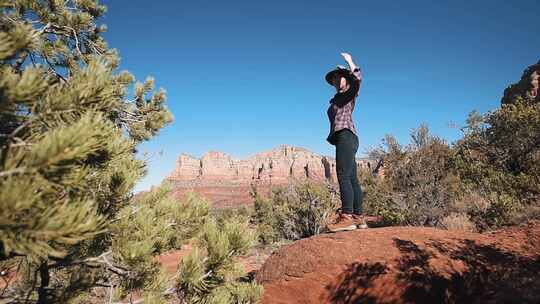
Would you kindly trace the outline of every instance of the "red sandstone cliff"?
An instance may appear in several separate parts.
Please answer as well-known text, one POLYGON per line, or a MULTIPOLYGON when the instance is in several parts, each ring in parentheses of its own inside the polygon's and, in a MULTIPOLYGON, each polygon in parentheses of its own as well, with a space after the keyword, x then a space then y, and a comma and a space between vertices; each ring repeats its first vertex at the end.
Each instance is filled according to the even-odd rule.
MULTIPOLYGON (((334 184, 337 180, 335 169, 335 160, 331 157, 319 155, 303 148, 285 145, 281 145, 269 151, 258 153, 247 159, 239 160, 221 152, 212 151, 207 153, 200 159, 182 153, 178 158, 174 170, 166 179, 173 184, 173 191, 176 196, 181 196, 190 190, 199 193, 214 203, 218 207, 235 206, 250 203, 252 198, 248 195, 252 184, 264 193, 273 186, 284 185, 295 179, 301 180, 308 179, 317 182, 323 182, 328 181, 334 184)), ((375 166, 375 161, 368 159, 357 159, 358 168, 371 168, 375 166)))

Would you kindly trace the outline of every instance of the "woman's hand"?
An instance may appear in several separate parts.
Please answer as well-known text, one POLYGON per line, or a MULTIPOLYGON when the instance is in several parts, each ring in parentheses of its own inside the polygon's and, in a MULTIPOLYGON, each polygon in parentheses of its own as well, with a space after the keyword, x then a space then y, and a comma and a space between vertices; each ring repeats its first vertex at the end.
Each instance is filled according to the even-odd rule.
POLYGON ((351 73, 359 80, 363 79, 362 78, 362 74, 358 67, 353 61, 352 57, 349 53, 343 52, 341 55, 347 63, 349 66, 351 73))
POLYGON ((349 53, 343 52, 341 55, 347 63, 348 64, 351 71, 352 72, 354 72, 358 67, 353 61, 352 57, 349 53))
POLYGON ((349 54, 345 52, 341 53, 341 55, 344 59, 346 62, 350 64, 352 61, 352 56, 349 54))

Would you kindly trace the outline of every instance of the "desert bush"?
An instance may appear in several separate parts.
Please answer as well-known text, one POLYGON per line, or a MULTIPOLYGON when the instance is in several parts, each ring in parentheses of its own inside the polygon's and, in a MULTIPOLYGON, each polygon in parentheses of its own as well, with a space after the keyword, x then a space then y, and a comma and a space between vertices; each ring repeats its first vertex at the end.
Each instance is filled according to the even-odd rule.
POLYGON ((449 230, 455 230, 471 232, 476 232, 476 225, 470 220, 469 215, 462 213, 451 213, 440 220, 439 227, 449 230))
POLYGON ((339 198, 330 184, 318 184, 307 181, 300 181, 291 184, 285 187, 280 187, 274 188, 268 198, 264 198, 256 194, 254 196, 255 201, 254 222, 257 226, 257 230, 260 241, 266 244, 275 242, 283 239, 290 240, 295 240, 315 235, 321 233, 325 228, 329 217, 334 213, 338 206, 339 198))
POLYGON ((177 293, 182 303, 246 303, 256 303, 262 295, 262 287, 246 277, 245 272, 239 264, 234 261, 236 257, 246 254, 254 242, 254 234, 249 231, 247 221, 234 220, 226 222, 221 228, 213 219, 206 224, 198 240, 198 244, 190 254, 182 259, 179 269, 176 284, 177 293))
POLYGON ((382 147, 371 151, 371 155, 384 160, 385 174, 384 179, 372 179, 369 174, 361 176, 366 194, 365 199, 365 208, 367 212, 382 216, 390 224, 437 225, 452 212, 466 213, 477 229, 481 231, 540 217, 540 97, 538 85, 534 80, 540 73, 540 62, 527 68, 519 81, 506 89, 499 108, 482 115, 475 111, 469 115, 466 126, 462 128, 464 136, 451 147, 437 137, 429 135, 427 127, 423 126, 413 131, 411 144, 405 147, 399 144, 393 136, 387 136, 382 147))
POLYGON ((376 176, 368 169, 361 169, 358 173, 364 196, 363 201, 363 210, 364 214, 380 216, 382 220, 382 225, 398 225, 405 222, 405 214, 403 211, 403 206, 398 205, 397 203, 399 199, 396 194, 392 192, 389 183, 385 182, 383 178, 376 176))
POLYGON ((450 146, 440 138, 430 135, 428 127, 423 125, 417 129, 413 129, 411 133, 411 143, 403 148, 393 136, 387 135, 384 141, 384 145, 370 152, 372 157, 384 159, 385 172, 384 179, 371 179, 361 176, 366 192, 366 212, 381 216, 387 223, 400 224, 436 226, 441 219, 450 213, 452 202, 459 197, 460 187, 460 182, 452 169, 450 160, 453 152, 450 146))
POLYGON ((516 220, 519 204, 513 197, 505 194, 492 193, 483 197, 484 202, 480 204, 472 204, 468 210, 468 214, 475 225, 481 232, 489 229, 511 224, 516 224, 516 220))
POLYGON ((241 207, 229 208, 219 208, 212 209, 210 213, 212 217, 216 220, 218 226, 222 226, 226 223, 232 221, 239 220, 243 222, 251 219, 253 212, 253 208, 246 206, 239 206, 241 207))
POLYGON ((495 228, 517 222, 521 218, 526 218, 533 214, 538 214, 540 193, 540 99, 538 93, 530 94, 538 88, 531 81, 532 77, 540 72, 540 62, 527 68, 518 82, 507 88, 501 101, 501 107, 482 115, 474 110, 469 116, 466 126, 462 129, 465 135, 456 144, 453 162, 457 172, 467 187, 481 194, 490 203, 490 207, 485 210, 472 210, 472 217, 482 229, 495 228))
POLYGON ((258 237, 259 241, 264 244, 271 244, 278 241, 282 238, 279 227, 279 221, 278 210, 272 205, 272 201, 268 199, 257 197, 254 203, 255 211, 253 217, 253 222, 255 223, 258 237))

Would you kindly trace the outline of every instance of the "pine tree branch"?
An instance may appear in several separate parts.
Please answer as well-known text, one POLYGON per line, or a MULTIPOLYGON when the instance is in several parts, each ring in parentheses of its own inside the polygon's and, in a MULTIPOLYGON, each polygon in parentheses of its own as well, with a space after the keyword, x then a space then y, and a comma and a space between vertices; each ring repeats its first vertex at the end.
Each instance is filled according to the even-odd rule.
POLYGON ((49 60, 47 56, 42 56, 43 60, 44 58, 45 60, 48 65, 50 70, 65 83, 67 82, 67 79, 59 73, 56 70, 53 65, 49 60))
POLYGON ((104 268, 116 274, 121 276, 125 276, 129 275, 130 271, 126 268, 118 265, 114 265, 108 258, 112 253, 110 250, 96 257, 88 258, 80 260, 76 260, 54 259, 58 262, 49 265, 49 268, 63 268, 76 265, 85 265, 91 267, 101 267, 105 266, 104 268))
MULTIPOLYGON (((60 26, 49 23, 39 31, 37 31, 41 34, 44 33, 55 34, 53 35, 63 36, 69 38, 73 38, 75 41, 75 47, 79 55, 81 60, 85 63, 87 63, 84 58, 81 49, 81 44, 77 32, 74 28, 67 26, 60 26), (66 30, 70 32, 70 34, 62 31, 66 30)), ((91 40, 86 40, 89 41, 91 40)))
POLYGON ((38 288, 38 297, 37 304, 45 304, 49 303, 49 289, 50 277, 49 268, 47 262, 42 262, 38 269, 40 277, 40 285, 38 288))
POLYGON ((0 172, 0 177, 8 176, 10 175, 21 174, 25 172, 26 171, 26 167, 20 167, 18 168, 17 168, 5 171, 0 172))
POLYGON ((112 303, 113 298, 114 294, 114 288, 112 284, 109 288, 109 303, 112 303))
POLYGON ((11 138, 12 138, 17 135, 17 133, 21 131, 24 128, 31 124, 32 121, 30 120, 28 120, 22 124, 15 129, 9 136, 11 138))
POLYGON ((129 217, 132 215, 133 215, 139 212, 142 207, 143 206, 137 208, 133 208, 135 209, 129 214, 121 217, 116 218, 111 220, 111 224, 112 223, 116 222, 124 218, 129 217))
POLYGON ((125 117, 122 117, 121 120, 128 122, 144 122, 144 120, 142 119, 133 119, 125 117))
POLYGON ((21 74, 22 70, 21 69, 22 66, 26 60, 29 54, 27 50, 23 50, 22 53, 21 57, 18 59, 17 59, 13 68, 14 69, 16 73, 21 74))
POLYGON ((104 50, 99 47, 95 42, 89 39, 87 41, 98 55, 102 55, 104 52, 104 50))
POLYGON ((98 282, 96 283, 94 283, 93 286, 98 287, 110 288, 111 287, 116 287, 116 285, 109 284, 98 282))
POLYGON ((28 291, 25 298, 25 302, 28 302, 31 295, 34 290, 35 290, 37 282, 38 271, 36 270, 33 275, 31 288, 28 291))
POLYGON ((75 45, 78 53, 79 53, 81 60, 85 63, 87 63, 84 58, 80 48, 80 44, 76 30, 70 27, 66 26, 64 27, 72 31, 74 39, 75 39, 75 45))
POLYGON ((128 114, 128 115, 136 117, 140 117, 140 114, 135 114, 137 113, 130 112, 126 110, 117 108, 117 112, 118 111, 122 113, 128 114))
MULTIPOLYGON (((165 291, 160 294, 163 296, 169 296, 175 293, 177 293, 177 288, 172 287, 165 290, 165 291)), ((144 299, 141 299, 134 301, 133 302, 130 298, 129 302, 115 302, 110 304, 140 304, 144 303, 144 299)))
POLYGON ((46 32, 52 25, 50 22, 45 25, 45 26, 40 29, 36 31, 36 36, 39 36, 46 32))

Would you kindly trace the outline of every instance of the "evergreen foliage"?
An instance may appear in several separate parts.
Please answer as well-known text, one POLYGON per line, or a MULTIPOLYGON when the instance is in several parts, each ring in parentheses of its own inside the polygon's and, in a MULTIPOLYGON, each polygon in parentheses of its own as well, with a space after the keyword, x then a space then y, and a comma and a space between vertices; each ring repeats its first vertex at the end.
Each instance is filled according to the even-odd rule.
POLYGON ((145 163, 135 158, 137 144, 150 138, 173 119, 165 104, 164 90, 155 91, 152 77, 139 84, 129 72, 117 72, 119 60, 116 50, 109 49, 101 34, 107 29, 95 21, 105 13, 105 7, 92 0, 54 1, 19 1, 0 1, 0 149, 0 268, 12 274, 17 272, 17 279, 1 295, 7 302, 70 303, 86 303, 97 297, 117 301, 135 290, 140 291, 146 303, 162 303, 174 292, 155 257, 166 250, 178 248, 189 239, 199 236, 201 227, 206 227, 206 248, 213 248, 209 256, 218 259, 205 267, 210 270, 217 266, 220 270, 213 278, 213 298, 255 302, 255 295, 249 290, 260 290, 256 284, 234 281, 226 271, 232 266, 231 257, 245 251, 249 243, 244 239, 242 227, 223 223, 227 239, 226 243, 209 228, 209 204, 194 195, 181 202, 171 199, 167 186, 159 187, 133 201, 131 191, 135 183, 145 172, 145 163))
MULTIPOLYGON (((129 204, 134 183, 145 173, 145 163, 135 158, 137 144, 152 137, 165 125, 173 120, 166 107, 164 90, 154 92, 151 77, 143 83, 135 83, 134 77, 127 72, 116 72, 119 60, 115 50, 109 49, 102 35, 106 28, 95 22, 105 11, 105 7, 93 0, 49 1, 1 0, 0 5, 0 266, 11 265, 17 260, 21 279, 16 290, 9 290, 11 300, 25 298, 42 303, 60 301, 67 302, 103 279, 103 275, 96 269, 96 262, 106 259, 113 243, 112 223, 118 218, 120 210, 129 204), (134 85, 134 94, 128 93, 134 85)), ((125 276, 126 272, 116 266, 110 268, 125 276)), ((132 246, 130 250, 151 250, 146 247, 132 246)), ((124 253, 113 253, 116 258, 124 253)))
POLYGON ((214 221, 209 221, 203 229, 197 246, 188 256, 184 257, 180 265, 176 287, 182 303, 206 303, 210 304, 243 303, 256 303, 262 295, 262 287, 254 282, 250 282, 249 278, 244 277, 244 271, 235 260, 238 256, 245 255, 254 242, 254 234, 248 231, 248 223, 238 218, 219 225, 214 221))
POLYGON ((209 219, 209 203, 194 194, 190 194, 184 201, 179 201, 171 197, 169 185, 164 185, 144 195, 133 203, 120 210, 118 219, 111 226, 110 230, 114 236, 112 240, 112 253, 114 260, 124 268, 129 270, 129 274, 120 281, 118 295, 123 296, 130 292, 141 290, 145 297, 164 300, 169 285, 156 259, 157 255, 172 249, 178 249, 192 238, 197 237, 202 228, 209 219))

